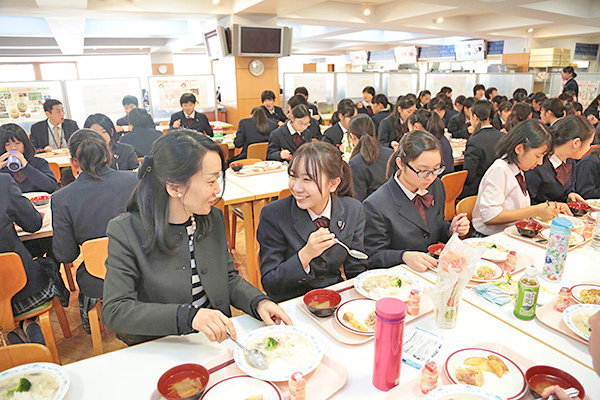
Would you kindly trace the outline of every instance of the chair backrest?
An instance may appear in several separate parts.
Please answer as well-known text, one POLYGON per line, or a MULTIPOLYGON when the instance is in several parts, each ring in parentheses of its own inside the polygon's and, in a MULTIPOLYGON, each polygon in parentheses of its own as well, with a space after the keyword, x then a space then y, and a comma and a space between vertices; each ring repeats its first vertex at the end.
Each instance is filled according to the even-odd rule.
POLYGON ((461 193, 469 171, 459 171, 444 175, 441 179, 445 189, 446 194, 445 207, 445 219, 449 221, 453 219, 455 215, 455 205, 456 199, 461 193))
POLYGON ((8 332, 16 328, 11 301, 13 296, 25 287, 27 281, 27 277, 20 257, 16 252, 0 253, 0 332, 8 332))
POLYGON ((40 344, 31 343, 19 344, 0 347, 0 373, 14 367, 30 363, 43 362, 53 363, 54 360, 50 351, 47 347, 40 344))
POLYGON ((86 269, 91 275, 104 280, 106 273, 106 268, 105 264, 108 254, 108 240, 107 236, 102 238, 88 240, 82 244, 81 249, 86 269))
POLYGON ((219 145, 224 156, 224 157, 226 161, 229 157, 229 148, 228 144, 224 143, 219 143, 219 145))
POLYGON ((61 174, 59 165, 55 162, 50 162, 48 163, 51 170, 55 176, 58 182, 62 181, 61 180, 61 174))
POLYGON ((584 157, 588 155, 597 148, 600 147, 600 145, 596 144, 598 145, 591 145, 589 150, 588 150, 584 156, 584 157))
POLYGON ((72 165, 71 166, 71 170, 74 178, 78 178, 77 177, 79 173, 77 169, 72 165))
POLYGON ((291 193, 290 189, 286 188, 286 189, 281 190, 278 196, 279 200, 280 199, 287 197, 291 195, 291 193))
POLYGON ((218 202, 213 205, 215 207, 219 209, 224 212, 224 201, 222 197, 218 202))
POLYGON ((262 160, 260 161, 265 161, 266 159, 267 154, 268 142, 264 142, 260 143, 255 143, 248 146, 247 151, 247 158, 256 158, 262 160))
POLYGON ((263 160, 256 158, 246 158, 248 159, 243 159, 237 160, 233 163, 240 164, 241 164, 245 166, 248 165, 252 165, 259 162, 263 161, 263 160))
POLYGON ((469 220, 470 221, 472 221, 472 216, 474 207, 477 199, 476 195, 472 196, 470 196, 460 200, 456 206, 456 214, 465 213, 466 213, 469 220))

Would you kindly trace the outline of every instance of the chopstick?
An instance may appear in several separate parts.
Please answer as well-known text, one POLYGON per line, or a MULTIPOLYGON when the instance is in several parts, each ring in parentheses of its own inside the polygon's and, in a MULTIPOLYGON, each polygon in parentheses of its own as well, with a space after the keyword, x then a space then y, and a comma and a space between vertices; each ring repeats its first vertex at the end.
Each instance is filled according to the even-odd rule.
POLYGON ((213 374, 213 373, 222 369, 234 363, 235 362, 233 358, 231 359, 226 361, 209 369, 208 370, 209 374, 213 374))
POLYGON ((341 289, 335 290, 337 293, 341 293, 352 289, 355 287, 352 285, 341 289))

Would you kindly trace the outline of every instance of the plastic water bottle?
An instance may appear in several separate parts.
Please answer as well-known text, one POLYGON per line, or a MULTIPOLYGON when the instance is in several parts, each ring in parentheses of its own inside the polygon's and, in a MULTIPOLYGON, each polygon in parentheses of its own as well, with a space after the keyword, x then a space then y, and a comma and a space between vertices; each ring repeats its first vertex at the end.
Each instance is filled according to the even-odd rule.
POLYGON ((388 297, 380 299, 376 303, 376 313, 375 335, 374 354, 373 385, 378 389, 384 391, 388 391, 399 384, 400 380, 400 372, 402 357, 403 334, 407 307, 405 303, 397 298, 388 297))
MULTIPOLYGON (((563 274, 567 255, 569 248, 571 232, 573 225, 571 221, 565 218, 557 217, 552 220, 544 264, 542 272, 542 277, 547 280, 553 282, 560 282, 563 274)), ((600 233, 598 237, 600 239, 600 233)))
POLYGON ((600 222, 597 221, 593 232, 591 243, 591 247, 596 250, 600 252, 600 222))
POLYGON ((525 320, 532 320, 535 316, 535 312, 540 285, 538 280, 536 277, 537 273, 537 269, 533 264, 526 267, 525 275, 518 281, 518 292, 514 310, 514 314, 517 318, 525 320))

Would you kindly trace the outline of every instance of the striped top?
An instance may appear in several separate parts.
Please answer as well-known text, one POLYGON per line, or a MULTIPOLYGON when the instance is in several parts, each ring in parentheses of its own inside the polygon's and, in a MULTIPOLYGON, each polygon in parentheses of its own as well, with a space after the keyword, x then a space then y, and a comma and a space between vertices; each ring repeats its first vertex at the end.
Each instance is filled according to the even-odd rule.
POLYGON ((195 220, 192 218, 190 223, 186 227, 188 235, 189 245, 191 264, 192 275, 191 279, 192 287, 192 304, 201 308, 208 308, 209 304, 209 301, 207 297, 203 286, 202 286, 196 265, 194 254, 194 235, 196 227, 195 220))

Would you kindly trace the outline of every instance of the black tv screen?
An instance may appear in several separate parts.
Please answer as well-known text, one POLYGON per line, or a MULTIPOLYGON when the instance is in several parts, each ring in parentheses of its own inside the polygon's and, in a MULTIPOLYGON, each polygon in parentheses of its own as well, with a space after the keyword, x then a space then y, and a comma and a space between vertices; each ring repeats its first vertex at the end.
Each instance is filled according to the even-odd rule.
POLYGON ((240 45, 242 54, 281 54, 281 38, 282 32, 281 28, 248 27, 242 26, 240 34, 240 45))

